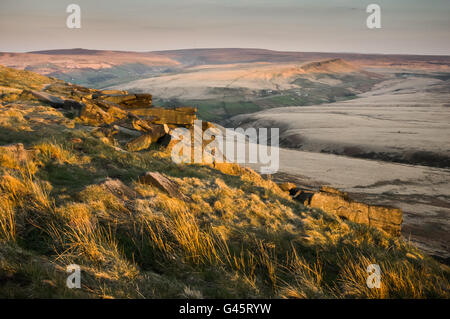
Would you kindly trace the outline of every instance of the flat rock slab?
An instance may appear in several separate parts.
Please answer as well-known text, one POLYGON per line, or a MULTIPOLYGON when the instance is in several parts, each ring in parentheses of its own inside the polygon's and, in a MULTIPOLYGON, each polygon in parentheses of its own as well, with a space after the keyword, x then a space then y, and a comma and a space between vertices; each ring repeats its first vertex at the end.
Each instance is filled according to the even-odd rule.
POLYGON ((194 122, 197 118, 193 109, 188 107, 184 108, 168 109, 157 107, 151 107, 153 108, 134 109, 129 111, 138 116, 151 117, 152 119, 151 123, 158 124, 169 124, 177 125, 192 126, 194 122))
POLYGON ((97 94, 92 97, 117 104, 126 109, 145 108, 150 108, 152 105, 152 95, 148 94, 97 94))
POLYGON ((308 206, 321 209, 326 212, 331 213, 344 218, 350 221, 381 229, 394 236, 400 236, 401 232, 401 226, 403 219, 403 214, 401 209, 389 207, 368 205, 350 199, 347 194, 334 189, 322 188, 321 192, 314 193, 307 204, 308 206))
POLYGON ((145 150, 149 149, 153 141, 152 136, 148 134, 144 134, 132 140, 126 144, 126 147, 128 151, 132 152, 136 152, 145 150))
POLYGON ((47 103, 54 107, 62 108, 64 105, 64 100, 60 98, 49 94, 44 92, 31 91, 30 93, 37 99, 42 102, 43 102, 47 103))
POLYGON ((172 181, 164 175, 158 172, 147 172, 140 176, 138 180, 141 184, 151 185, 157 188, 166 193, 172 197, 176 197, 184 201, 191 201, 190 198, 181 193, 177 184, 172 181))

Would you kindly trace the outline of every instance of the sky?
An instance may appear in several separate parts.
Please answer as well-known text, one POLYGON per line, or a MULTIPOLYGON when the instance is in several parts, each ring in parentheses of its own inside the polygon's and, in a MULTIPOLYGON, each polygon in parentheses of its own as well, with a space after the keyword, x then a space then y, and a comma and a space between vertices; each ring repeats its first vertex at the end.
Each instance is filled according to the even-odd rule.
POLYGON ((136 51, 147 51, 198 48, 258 48, 285 51, 383 53, 450 55, 450 0, 264 0, 101 0, 0 0, 0 52, 21 52, 52 49, 77 48, 136 51), (373 2, 381 6, 381 29, 369 29, 366 25, 366 7, 373 2), (66 25, 66 7, 71 3, 81 6, 81 29, 69 29, 66 25))

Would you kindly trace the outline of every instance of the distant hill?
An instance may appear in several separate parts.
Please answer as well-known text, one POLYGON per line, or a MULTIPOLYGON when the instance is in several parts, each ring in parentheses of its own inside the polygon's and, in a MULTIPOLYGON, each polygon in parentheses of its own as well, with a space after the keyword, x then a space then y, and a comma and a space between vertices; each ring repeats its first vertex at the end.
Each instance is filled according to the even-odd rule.
POLYGON ((223 123, 229 118, 237 114, 250 113, 270 108, 285 106, 299 106, 326 103, 353 98, 357 94, 364 92, 383 79, 381 75, 363 70, 358 66, 340 59, 328 59, 319 61, 305 62, 275 63, 262 62, 244 63, 235 63, 216 65, 207 64, 183 68, 183 72, 163 74, 113 86, 112 89, 123 89, 136 92, 152 92, 158 102, 164 105, 177 104, 193 105, 198 107, 200 116, 204 119, 223 123))
POLYGON ((148 52, 136 52, 101 50, 91 50, 79 48, 67 49, 35 51, 26 53, 0 53, 0 64, 14 68, 31 70, 41 74, 53 76, 82 85, 86 84, 99 88, 114 84, 125 83, 129 81, 170 72, 178 72, 182 69, 202 65, 244 64, 261 62, 268 63, 302 63, 313 61, 336 59, 341 59, 363 68, 409 68, 447 71, 450 70, 450 56, 387 55, 373 54, 303 52, 286 52, 261 49, 235 48, 203 49, 192 49, 148 52))
POLYGON ((450 56, 396 55, 370 54, 346 53, 308 52, 276 51, 263 49, 241 48, 218 48, 216 49, 190 49, 180 50, 158 51, 152 52, 173 59, 187 65, 218 64, 241 63, 267 62, 271 63, 280 62, 304 62, 314 60, 341 59, 366 66, 382 65, 389 64, 392 66, 407 64, 425 67, 438 67, 443 66, 448 68, 450 64, 450 56))
POLYGON ((284 106, 300 106, 326 103, 349 99, 368 90, 383 78, 379 74, 398 74, 427 71, 440 72, 438 76, 447 77, 450 71, 450 56, 385 55, 375 54, 302 52, 286 52, 247 48, 194 49, 146 52, 136 52, 92 50, 75 48, 69 49, 36 51, 27 53, 0 53, 0 63, 6 66, 35 72, 76 84, 100 89, 105 88, 121 88, 142 93, 153 92, 155 104, 166 106, 184 104, 197 106, 203 119, 220 122, 234 115, 259 111, 270 108, 284 106))

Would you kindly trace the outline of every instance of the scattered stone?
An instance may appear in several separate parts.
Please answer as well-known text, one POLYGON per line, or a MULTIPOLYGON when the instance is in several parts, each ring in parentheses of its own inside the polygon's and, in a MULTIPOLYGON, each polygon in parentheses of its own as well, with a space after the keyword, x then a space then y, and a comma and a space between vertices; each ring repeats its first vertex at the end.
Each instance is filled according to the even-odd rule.
POLYGON ((100 126, 106 124, 110 124, 115 122, 126 117, 127 117, 127 112, 117 107, 109 106, 106 111, 101 107, 85 99, 83 108, 80 113, 80 119, 89 124, 96 126, 100 126))
POLYGON ((110 102, 114 103, 121 106, 122 108, 129 109, 150 108, 152 105, 152 95, 148 94, 124 94, 120 93, 116 94, 100 94, 102 93, 93 95, 93 99, 99 99, 110 102))
POLYGON ((192 126, 194 122, 197 118, 195 112, 191 112, 193 108, 188 107, 184 108, 168 109, 156 107, 152 107, 154 108, 135 109, 129 111, 135 115, 147 117, 149 121, 154 124, 162 124, 182 126, 192 126))
POLYGON ((49 94, 44 92, 30 91, 26 91, 24 90, 23 94, 29 93, 37 99, 42 102, 50 104, 53 107, 60 108, 64 107, 64 100, 58 97, 49 94))
POLYGON ((153 141, 152 140, 152 136, 148 134, 144 134, 134 139, 126 144, 127 151, 136 152, 148 149, 151 145, 153 141))
POLYGON ((70 88, 72 92, 76 93, 80 93, 84 96, 88 94, 94 93, 98 92, 98 90, 84 87, 82 86, 70 83, 68 85, 70 88))
POLYGON ((169 132, 167 125, 154 125, 153 124, 146 126, 146 130, 143 130, 145 133, 133 140, 127 144, 127 149, 130 151, 139 151, 144 150, 149 148, 151 144, 157 142, 169 132))
POLYGON ((79 144, 83 142, 81 138, 72 138, 71 141, 73 144, 79 144))
POLYGON ((191 201, 190 198, 180 192, 177 184, 172 181, 166 176, 158 172, 147 172, 138 178, 138 180, 141 184, 151 185, 157 188, 166 193, 172 197, 175 197, 185 201, 191 201))
POLYGON ((132 124, 133 128, 136 130, 149 133, 160 132, 161 136, 168 134, 170 130, 167 124, 154 124, 149 121, 137 118, 139 119, 133 119, 132 124))
POLYGON ((280 189, 286 192, 290 192, 290 190, 296 188, 296 185, 293 183, 289 182, 286 182, 279 184, 280 189))
POLYGON ((112 127, 121 133, 122 133, 126 135, 137 137, 141 136, 142 134, 141 132, 134 130, 123 127, 118 125, 115 125, 112 127))
POLYGON ((138 193, 136 192, 132 189, 124 184, 124 183, 117 179, 113 179, 107 178, 106 180, 100 183, 100 187, 112 193, 113 195, 122 200, 130 200, 135 199, 138 197, 138 193))
POLYGON ((153 135, 159 135, 159 137, 157 138, 164 136, 164 135, 169 133, 170 130, 167 124, 153 124, 145 120, 140 119, 136 119, 132 121, 132 125, 134 129, 140 131, 148 133, 150 133, 153 135))
POLYGON ((106 112, 102 109, 96 105, 88 102, 89 103, 85 103, 85 105, 82 109, 80 113, 80 119, 86 123, 91 125, 98 126, 106 123, 107 124, 114 122, 113 118, 106 112))
POLYGON ((99 92, 103 95, 114 94, 128 94, 128 92, 127 91, 115 90, 103 90, 99 92))

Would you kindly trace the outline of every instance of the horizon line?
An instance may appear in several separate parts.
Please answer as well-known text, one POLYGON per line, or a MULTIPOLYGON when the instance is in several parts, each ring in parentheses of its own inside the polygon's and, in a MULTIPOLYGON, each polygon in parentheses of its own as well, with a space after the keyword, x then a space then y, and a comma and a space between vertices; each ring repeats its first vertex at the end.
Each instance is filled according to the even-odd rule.
POLYGON ((152 51, 142 50, 137 51, 135 50, 125 50, 105 49, 83 48, 77 47, 79 48, 69 48, 49 49, 45 49, 29 51, 0 51, 0 53, 27 54, 37 54, 41 52, 62 51, 78 50, 93 51, 104 51, 128 53, 156 53, 160 52, 183 51, 206 50, 253 50, 268 51, 282 53, 314 53, 337 54, 346 54, 369 55, 399 56, 429 56, 450 57, 450 53, 448 54, 437 54, 409 53, 395 53, 373 52, 369 53, 346 51, 305 51, 283 50, 277 50, 261 48, 253 47, 214 47, 192 48, 169 49, 165 50, 150 50, 152 51))

